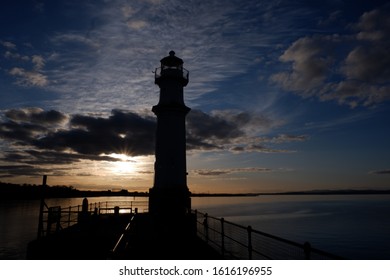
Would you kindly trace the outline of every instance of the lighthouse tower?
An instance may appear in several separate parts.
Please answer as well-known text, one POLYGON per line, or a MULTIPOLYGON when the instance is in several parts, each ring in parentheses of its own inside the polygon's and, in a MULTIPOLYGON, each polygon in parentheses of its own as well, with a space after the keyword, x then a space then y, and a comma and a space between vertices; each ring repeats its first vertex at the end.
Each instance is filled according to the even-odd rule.
POLYGON ((175 56, 175 52, 171 51, 167 57, 161 59, 161 67, 157 68, 155 74, 155 83, 160 87, 160 96, 158 104, 153 106, 152 110, 157 117, 157 122, 155 154, 155 169, 154 186, 150 189, 149 196, 149 213, 157 215, 185 215, 191 208, 190 194, 187 184, 186 155, 186 139, 185 118, 190 109, 185 105, 183 95, 183 89, 188 83, 189 72, 183 68, 183 60, 175 56))

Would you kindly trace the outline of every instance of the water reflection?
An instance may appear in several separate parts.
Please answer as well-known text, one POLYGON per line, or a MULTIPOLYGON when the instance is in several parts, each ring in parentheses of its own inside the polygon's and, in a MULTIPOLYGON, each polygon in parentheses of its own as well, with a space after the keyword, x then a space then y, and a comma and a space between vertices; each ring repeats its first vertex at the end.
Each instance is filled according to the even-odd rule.
MULTIPOLYGON (((227 220, 244 225, 250 225, 256 229, 301 243, 309 241, 316 247, 351 259, 390 259, 390 253, 390 216, 385 214, 390 212, 390 195, 373 195, 365 196, 361 195, 315 196, 308 195, 302 196, 291 196, 234 197, 192 197, 193 208, 217 217, 223 217, 227 220)), ((0 259, 25 259, 27 242, 36 238, 38 221, 39 201, 3 201, 0 205, 0 259)), ((63 208, 82 204, 83 198, 68 198, 64 199, 48 199, 46 202, 49 207, 61 205, 63 208)), ((142 197, 94 197, 87 200, 92 204, 104 201, 120 201, 125 202, 146 200, 142 197)))

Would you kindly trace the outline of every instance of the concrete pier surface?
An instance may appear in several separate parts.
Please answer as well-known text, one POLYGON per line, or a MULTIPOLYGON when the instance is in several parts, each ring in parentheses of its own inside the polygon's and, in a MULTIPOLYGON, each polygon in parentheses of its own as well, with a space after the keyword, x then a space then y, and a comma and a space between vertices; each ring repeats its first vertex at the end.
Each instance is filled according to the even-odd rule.
POLYGON ((56 260, 79 260, 122 259, 145 259, 149 260, 156 259, 160 260, 179 259, 189 260, 194 259, 221 259, 220 255, 197 236, 194 230, 191 216, 183 217, 179 220, 169 219, 157 221, 150 213, 136 214, 126 232, 125 229, 134 214, 122 214, 116 215, 112 214, 92 216, 77 224, 53 234, 31 241, 28 247, 27 259, 56 260), (115 252, 112 251, 122 235, 122 240, 115 252))

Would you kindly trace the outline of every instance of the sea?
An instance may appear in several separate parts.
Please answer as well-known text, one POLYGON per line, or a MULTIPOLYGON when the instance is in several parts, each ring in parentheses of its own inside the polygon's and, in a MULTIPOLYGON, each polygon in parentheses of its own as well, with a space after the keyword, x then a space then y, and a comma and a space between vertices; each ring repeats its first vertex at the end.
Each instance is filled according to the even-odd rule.
MULTIPOLYGON (((358 260, 390 259, 390 195, 385 194, 379 195, 369 194, 371 195, 273 195, 251 196, 213 197, 192 197, 192 208, 215 217, 222 217, 231 222, 245 226, 250 225, 254 229, 300 243, 310 242, 313 247, 335 254, 347 259, 358 260)), ((0 259, 15 260, 26 258, 26 249, 29 242, 37 237, 39 206, 40 202, 36 200, 12 200, 10 201, 0 201, 0 259)), ((46 205, 51 206, 60 206, 65 207, 78 205, 82 204, 82 198, 64 198, 62 199, 46 199, 46 205)), ((113 201, 146 200, 142 197, 90 197, 89 203, 113 201)))

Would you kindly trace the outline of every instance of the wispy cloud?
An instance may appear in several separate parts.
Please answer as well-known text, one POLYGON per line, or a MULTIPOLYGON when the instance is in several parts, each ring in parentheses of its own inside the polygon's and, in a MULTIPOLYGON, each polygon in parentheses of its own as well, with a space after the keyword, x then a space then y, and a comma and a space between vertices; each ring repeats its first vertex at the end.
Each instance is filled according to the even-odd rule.
POLYGON ((42 87, 47 86, 49 82, 48 77, 41 73, 34 71, 29 71, 19 67, 15 67, 11 69, 10 68, 9 73, 10 75, 18 77, 17 81, 17 85, 18 84, 22 86, 27 86, 27 87, 31 86, 42 87))
POLYGON ((4 56, 8 61, 5 67, 13 65, 7 70, 8 74, 16 78, 16 84, 21 86, 28 87, 44 87, 48 85, 49 81, 48 76, 44 72, 45 60, 43 56, 39 55, 28 55, 18 51, 17 50, 17 45, 9 42, 3 42, 3 46, 13 51, 8 50, 4 52, 4 56))
POLYGON ((12 50, 16 49, 16 45, 13 43, 8 41, 4 41, 0 40, 0 44, 6 48, 8 49, 12 49, 12 50))
MULTIPOLYGON (((153 71, 158 65, 160 59, 172 48, 185 60, 185 65, 190 71, 190 84, 186 90, 188 103, 198 103, 200 98, 218 87, 217 83, 246 72, 250 71, 250 67, 258 63, 259 54, 255 48, 273 45, 280 36, 285 38, 287 27, 276 21, 277 15, 271 11, 276 5, 279 10, 283 5, 260 3, 253 1, 231 1, 227 2, 213 1, 202 2, 194 1, 172 1, 168 3, 159 1, 134 1, 127 3, 120 1, 111 1, 94 5, 80 4, 86 9, 85 20, 91 23, 88 28, 57 31, 47 39, 56 53, 54 58, 50 52, 36 53, 31 59, 34 65, 32 70, 22 66, 17 66, 20 70, 17 75, 19 84, 26 86, 40 86, 50 91, 59 93, 51 103, 69 113, 79 110, 108 112, 113 108, 125 109, 129 107, 135 109, 149 107, 156 102, 155 93, 159 90, 153 83, 153 71), (270 27, 265 29, 262 24, 270 27)), ((286 17, 292 17, 291 11, 286 17)))
POLYGON ((237 173, 257 173, 272 172, 273 170, 268 168, 256 167, 248 167, 246 168, 238 168, 218 169, 204 169, 192 170, 191 173, 201 176, 217 176, 230 174, 237 173))
POLYGON ((130 20, 127 22, 127 26, 132 29, 137 30, 139 30, 144 28, 148 26, 148 23, 146 21, 142 20, 130 20))
POLYGON ((378 170, 370 171, 369 174, 380 175, 389 175, 390 173, 390 169, 386 169, 382 170, 378 170))

